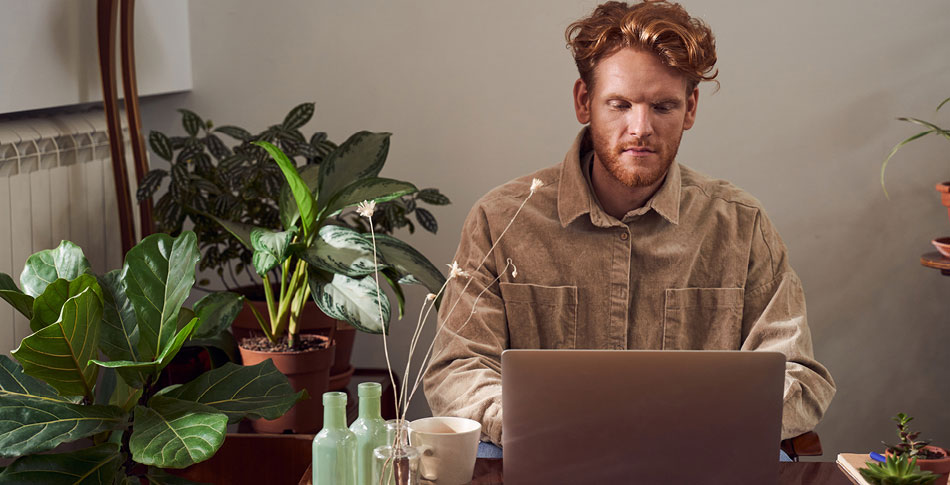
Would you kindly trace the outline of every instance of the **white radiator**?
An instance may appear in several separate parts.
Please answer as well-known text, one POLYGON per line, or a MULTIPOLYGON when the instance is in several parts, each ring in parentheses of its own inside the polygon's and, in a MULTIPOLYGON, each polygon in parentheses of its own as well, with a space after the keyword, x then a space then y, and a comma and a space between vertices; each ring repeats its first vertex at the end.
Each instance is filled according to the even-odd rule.
MULTIPOLYGON (((19 285, 19 275, 27 258, 36 251, 55 247, 64 239, 74 242, 82 248, 94 271, 98 274, 120 267, 123 259, 120 242, 118 214, 107 129, 102 110, 83 113, 0 122, 0 271, 9 274, 19 285)), ((0 301, 0 352, 8 353, 19 345, 20 340, 31 333, 28 320, 5 302, 0 301)), ((131 187, 135 187, 130 147, 123 114, 123 136, 131 187)), ((133 196, 133 212, 138 218, 138 210, 133 196)))

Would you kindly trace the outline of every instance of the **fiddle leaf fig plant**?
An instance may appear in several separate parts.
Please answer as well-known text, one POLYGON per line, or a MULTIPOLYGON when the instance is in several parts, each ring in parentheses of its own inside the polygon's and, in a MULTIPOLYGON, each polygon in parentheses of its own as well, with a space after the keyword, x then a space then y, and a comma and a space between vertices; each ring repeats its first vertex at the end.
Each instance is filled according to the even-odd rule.
MULTIPOLYGON (((138 483, 141 479, 167 484, 168 476, 160 469, 183 468, 210 458, 223 443, 227 426, 246 417, 276 419, 306 395, 306 391, 296 392, 270 360, 247 367, 229 363, 206 372, 187 384, 161 387, 158 375, 190 338, 213 341, 225 332, 243 303, 243 296, 226 292, 211 294, 198 301, 192 309, 183 306, 194 283, 198 251, 195 233, 186 231, 176 238, 165 234, 151 234, 128 252, 123 268, 95 276, 79 247, 65 240, 57 248, 36 253, 27 260, 18 288, 11 277, 0 272, 0 296, 31 321, 32 334, 22 339, 12 358, 0 354, 0 457, 17 459, 0 472, 0 483, 138 483), (62 443, 82 440, 79 451, 48 453, 62 443)), ((174 476, 175 483, 188 483, 174 476)))
POLYGON ((358 231, 344 224, 341 215, 364 201, 383 203, 418 194, 418 189, 409 182, 379 177, 388 153, 390 133, 358 132, 329 153, 319 165, 306 165, 300 168, 278 147, 265 141, 253 142, 268 153, 280 169, 287 182, 278 196, 281 231, 215 218, 243 244, 253 251, 253 268, 263 281, 268 311, 267 315, 255 314, 266 337, 275 344, 286 335, 288 345, 292 348, 298 344, 298 319, 304 303, 310 298, 330 317, 347 322, 360 330, 371 333, 387 333, 391 310, 388 296, 379 290, 372 275, 379 260, 379 269, 397 296, 400 318, 403 312, 404 299, 400 284, 421 284, 436 294, 446 279, 431 262, 405 242, 388 235, 375 254, 369 234, 358 231), (276 282, 272 277, 276 268, 276 282))

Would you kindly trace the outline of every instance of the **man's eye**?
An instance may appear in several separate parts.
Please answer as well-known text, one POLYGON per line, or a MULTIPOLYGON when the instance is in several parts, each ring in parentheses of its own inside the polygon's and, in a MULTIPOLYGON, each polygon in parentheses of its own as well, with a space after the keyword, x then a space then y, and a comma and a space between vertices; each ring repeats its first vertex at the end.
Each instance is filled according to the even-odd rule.
POLYGON ((672 105, 660 104, 662 105, 658 105, 654 106, 654 109, 658 112, 663 114, 670 113, 673 109, 672 105))
POLYGON ((628 109, 629 108, 629 104, 624 102, 618 101, 612 101, 608 103, 611 108, 612 108, 620 110, 628 109))

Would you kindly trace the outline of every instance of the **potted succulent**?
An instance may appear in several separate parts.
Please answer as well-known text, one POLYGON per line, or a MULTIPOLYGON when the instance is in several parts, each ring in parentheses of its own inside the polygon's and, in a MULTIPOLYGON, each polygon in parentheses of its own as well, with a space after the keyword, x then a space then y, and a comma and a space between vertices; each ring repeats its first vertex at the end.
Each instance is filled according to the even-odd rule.
POLYGON ((909 460, 914 459, 921 470, 932 472, 938 476, 935 485, 946 485, 950 471, 950 451, 941 447, 930 445, 930 441, 918 440, 920 432, 912 432, 907 424, 915 418, 900 413, 892 419, 897 423, 900 442, 894 446, 885 442, 886 454, 905 458, 909 460))
MULTIPOLYGON (((321 165, 308 165, 299 170, 291 159, 279 148, 265 141, 254 142, 271 156, 287 180, 279 195, 280 231, 212 217, 252 251, 252 267, 262 280, 266 301, 266 313, 252 308, 264 338, 242 340, 241 351, 246 363, 276 355, 288 359, 286 368, 278 361, 278 368, 290 375, 297 389, 306 388, 312 396, 325 392, 329 374, 321 368, 329 363, 328 359, 308 355, 320 352, 322 346, 311 344, 313 336, 300 334, 300 319, 304 305, 311 297, 323 313, 369 333, 387 333, 391 310, 389 299, 378 287, 372 276, 378 269, 396 295, 401 311, 404 301, 401 283, 422 284, 432 292, 439 292, 446 278, 418 251, 395 237, 376 235, 376 252, 369 236, 340 223, 340 213, 357 205, 383 203, 418 192, 412 183, 378 177, 388 154, 390 133, 358 132, 329 154, 321 165), (290 364, 291 359, 313 359, 309 364, 290 364), (315 375, 304 377, 303 370, 312 371, 315 375)), ((315 400, 298 404, 279 422, 255 421, 257 431, 281 432, 287 429, 300 433, 317 431, 322 424, 321 404, 315 400)))
POLYGON ((922 471, 917 465, 917 459, 903 456, 887 455, 885 463, 866 462, 867 468, 863 468, 858 471, 866 481, 875 485, 928 485, 934 483, 938 476, 928 471, 922 471))
POLYGON ((163 469, 181 469, 210 458, 223 444, 227 425, 248 417, 277 417, 307 394, 294 391, 270 361, 250 368, 228 363, 182 385, 162 387, 157 377, 190 338, 212 339, 226 330, 241 304, 241 295, 219 292, 206 296, 189 309, 182 306, 193 286, 199 254, 195 234, 187 230, 176 238, 163 233, 148 236, 128 252, 123 268, 95 276, 79 247, 65 240, 55 249, 40 251, 28 258, 17 286, 9 275, 0 273, 0 296, 29 319, 33 334, 25 337, 10 358, 0 354, 0 457, 17 459, 0 471, 0 483, 64 483, 64 475, 78 483, 174 483, 163 469), (72 442, 74 450, 46 453, 65 443, 72 442), (110 360, 100 360, 100 353, 110 360))
MULTIPOLYGON (((908 117, 899 117, 898 120, 904 121, 924 127, 925 129, 909 137, 895 145, 884 161, 881 168, 881 184, 886 196, 887 192, 884 183, 884 176, 887 165, 892 158, 899 150, 903 146, 920 138, 933 134, 938 135, 950 140, 950 130, 941 127, 933 123, 916 118, 908 117)), ((950 181, 946 181, 936 184, 936 189, 941 195, 941 202, 948 208, 948 216, 950 216, 950 181)), ((950 258, 950 237, 940 237, 933 240, 932 243, 944 257, 950 258)), ((950 101, 950 97, 938 104, 936 111, 939 111, 946 104, 950 101)))
MULTIPOLYGON (((214 218, 275 230, 281 229, 278 196, 285 181, 280 170, 264 149, 253 143, 263 141, 278 145, 289 159, 303 166, 318 165, 338 147, 321 131, 306 136, 301 130, 314 115, 314 103, 303 103, 290 110, 281 122, 255 134, 235 125, 215 126, 190 110, 180 110, 185 136, 168 136, 155 130, 148 135, 152 151, 171 165, 169 169, 157 168, 150 171, 142 181, 136 196, 141 200, 153 197, 167 177, 168 189, 157 201, 155 208, 156 225, 159 231, 175 235, 181 232, 184 224, 190 221, 198 237, 202 253, 199 270, 214 270, 224 288, 246 295, 247 307, 236 318, 232 329, 237 338, 249 337, 258 327, 251 305, 261 314, 267 313, 263 287, 256 284, 247 287, 247 276, 252 265, 253 251, 231 236, 214 218)), ((416 227, 411 217, 425 230, 435 233, 439 227, 435 218, 422 204, 445 205, 450 201, 435 188, 427 188, 380 204, 378 217, 374 218, 374 231, 390 235, 397 229, 406 228, 412 233, 416 227)), ((331 326, 336 325, 336 347, 331 375, 331 389, 343 389, 352 371, 349 361, 356 330, 345 322, 331 320, 311 302, 304 306, 299 324, 302 332, 328 333, 331 326)), ((348 212, 336 215, 333 222, 364 232, 370 230, 358 216, 348 212)), ((198 284, 205 287, 211 282, 205 279, 198 284)), ((274 271, 270 278, 275 281, 280 278, 274 271)))

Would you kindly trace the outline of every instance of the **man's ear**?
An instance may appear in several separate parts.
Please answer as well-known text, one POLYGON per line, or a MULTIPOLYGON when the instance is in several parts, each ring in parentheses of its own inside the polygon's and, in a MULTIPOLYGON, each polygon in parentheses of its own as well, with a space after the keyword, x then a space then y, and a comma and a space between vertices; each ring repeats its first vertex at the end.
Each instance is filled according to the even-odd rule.
POLYGON ((586 84, 581 78, 578 78, 574 85, 573 91, 573 95, 576 117, 579 123, 586 124, 590 122, 591 115, 590 112, 590 93, 586 84))
POLYGON ((697 86, 687 98, 686 103, 686 112, 684 120, 683 130, 689 130, 694 124, 696 117, 698 102, 699 90, 697 86))

